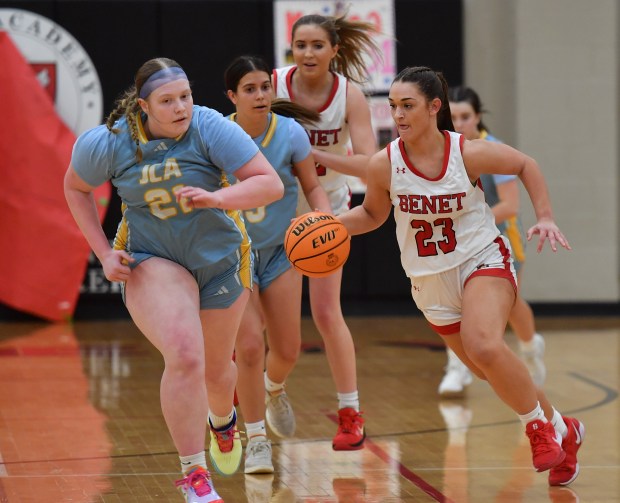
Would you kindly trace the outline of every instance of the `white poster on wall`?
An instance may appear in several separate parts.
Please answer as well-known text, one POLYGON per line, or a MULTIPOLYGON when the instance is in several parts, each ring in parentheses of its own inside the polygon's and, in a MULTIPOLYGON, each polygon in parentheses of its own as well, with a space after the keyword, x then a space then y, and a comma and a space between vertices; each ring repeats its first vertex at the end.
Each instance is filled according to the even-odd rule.
POLYGON ((394 11, 393 0, 357 0, 350 2, 330 0, 276 0, 274 5, 275 49, 275 61, 277 68, 293 64, 290 53, 291 39, 291 29, 296 20, 305 15, 312 14, 319 14, 327 16, 337 16, 347 13, 348 18, 372 23, 378 31, 374 38, 381 52, 381 59, 375 55, 367 58, 367 67, 370 79, 364 87, 364 92, 375 93, 387 92, 395 74, 396 63, 395 52, 394 21, 394 11))

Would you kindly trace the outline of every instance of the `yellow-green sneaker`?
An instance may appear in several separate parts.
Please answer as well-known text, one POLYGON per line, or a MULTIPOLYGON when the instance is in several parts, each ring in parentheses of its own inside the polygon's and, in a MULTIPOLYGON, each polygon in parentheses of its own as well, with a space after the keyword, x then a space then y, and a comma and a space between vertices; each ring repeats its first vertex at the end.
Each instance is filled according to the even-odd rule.
POLYGON ((239 432, 236 427, 236 414, 229 428, 219 431, 210 426, 210 436, 211 438, 209 450, 210 458, 213 465, 217 472, 223 475, 233 475, 238 469, 241 462, 243 450, 239 432))

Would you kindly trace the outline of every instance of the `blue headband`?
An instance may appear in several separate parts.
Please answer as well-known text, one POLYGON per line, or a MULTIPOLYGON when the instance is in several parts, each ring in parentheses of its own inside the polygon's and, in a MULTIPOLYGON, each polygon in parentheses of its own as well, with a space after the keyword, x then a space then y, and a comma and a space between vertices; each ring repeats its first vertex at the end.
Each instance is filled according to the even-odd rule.
POLYGON ((168 67, 157 71, 150 76, 143 85, 138 96, 142 99, 145 99, 156 89, 170 82, 183 79, 188 80, 186 75, 182 68, 178 67, 168 67))

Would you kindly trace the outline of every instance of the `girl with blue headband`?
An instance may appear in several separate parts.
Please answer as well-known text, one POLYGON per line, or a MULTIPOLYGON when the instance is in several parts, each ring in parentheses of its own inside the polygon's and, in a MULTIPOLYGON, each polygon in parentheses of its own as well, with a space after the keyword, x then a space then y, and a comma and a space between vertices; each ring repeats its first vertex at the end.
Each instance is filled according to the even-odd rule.
POLYGON ((252 287, 252 262, 249 239, 240 211, 268 204, 282 197, 284 184, 254 142, 241 128, 212 109, 194 105, 188 78, 177 62, 163 57, 147 61, 136 73, 135 83, 118 101, 106 124, 87 131, 77 139, 65 180, 66 199, 77 223, 103 267, 107 280, 121 282, 124 302, 136 325, 162 354, 164 362, 160 396, 163 414, 180 458, 183 477, 176 483, 188 503, 219 503, 223 501, 215 490, 206 464, 205 441, 207 423, 211 438, 209 454, 216 471, 231 476, 240 464, 242 452, 233 400, 237 372, 232 357, 236 334, 252 287), (122 199, 123 215, 112 247, 97 218, 92 191, 109 179, 122 199), (235 185, 228 181, 234 175, 235 185))

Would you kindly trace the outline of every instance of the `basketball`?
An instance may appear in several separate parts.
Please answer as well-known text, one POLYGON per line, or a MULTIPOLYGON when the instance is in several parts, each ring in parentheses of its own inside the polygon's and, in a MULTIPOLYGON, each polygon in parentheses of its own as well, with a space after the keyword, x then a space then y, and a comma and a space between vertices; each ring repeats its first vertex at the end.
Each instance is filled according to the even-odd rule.
POLYGON ((290 225, 285 235, 284 245, 288 259, 296 270, 309 277, 321 277, 329 275, 344 265, 349 255, 350 247, 350 241, 348 233, 344 225, 335 216, 322 212, 314 211, 299 216, 290 225))

